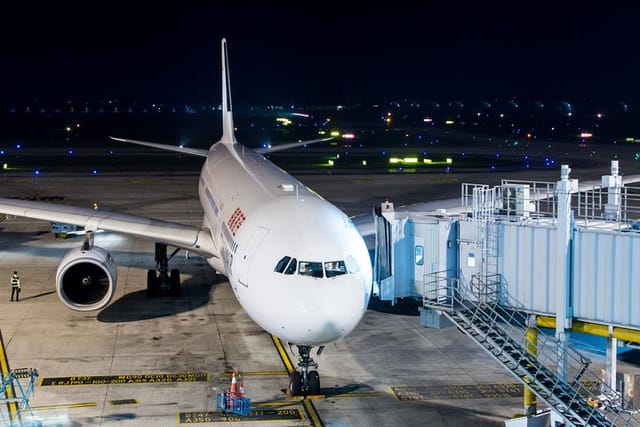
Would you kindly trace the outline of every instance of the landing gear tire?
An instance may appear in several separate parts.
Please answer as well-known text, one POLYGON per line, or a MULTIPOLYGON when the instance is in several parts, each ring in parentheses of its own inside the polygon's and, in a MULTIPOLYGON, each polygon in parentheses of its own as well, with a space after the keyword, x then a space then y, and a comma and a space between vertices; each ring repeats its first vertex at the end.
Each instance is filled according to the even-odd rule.
POLYGON ((156 272, 157 271, 149 269, 147 273, 147 296, 152 297, 156 296, 158 292, 158 279, 156 273, 156 272))
POLYGON ((289 391, 291 396, 298 396, 302 395, 302 378, 300 372, 296 371, 293 371, 290 375, 289 391))
POLYGON ((170 292, 171 296, 179 297, 181 294, 180 273, 178 269, 172 269, 170 273, 170 292))
POLYGON ((309 372, 309 379, 308 377, 309 384, 309 388, 308 393, 312 395, 319 395, 320 393, 320 377, 318 372, 314 370, 314 371, 309 372))

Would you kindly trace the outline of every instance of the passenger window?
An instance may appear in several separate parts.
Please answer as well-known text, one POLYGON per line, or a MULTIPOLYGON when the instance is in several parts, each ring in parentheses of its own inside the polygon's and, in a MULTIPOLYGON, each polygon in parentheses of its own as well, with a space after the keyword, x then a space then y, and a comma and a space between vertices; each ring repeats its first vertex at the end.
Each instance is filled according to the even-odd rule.
POLYGON ((274 270, 274 271, 279 273, 283 273, 285 269, 291 258, 292 257, 286 256, 283 257, 283 258, 279 260, 274 270))
POLYGON ((345 259, 345 263, 347 268, 347 272, 352 273, 356 273, 360 271, 359 265, 358 264, 355 259, 351 255, 347 255, 345 259))
POLYGON ((323 278, 323 272, 322 263, 317 262, 299 261, 299 274, 319 278, 323 278))
POLYGON ((325 270, 326 277, 329 278, 334 277, 340 275, 346 274, 347 272, 346 266, 344 261, 333 261, 329 262, 325 262, 324 266, 325 270))
POLYGON ((285 271, 285 274, 290 275, 295 273, 297 264, 297 261, 294 257, 289 264, 285 271))

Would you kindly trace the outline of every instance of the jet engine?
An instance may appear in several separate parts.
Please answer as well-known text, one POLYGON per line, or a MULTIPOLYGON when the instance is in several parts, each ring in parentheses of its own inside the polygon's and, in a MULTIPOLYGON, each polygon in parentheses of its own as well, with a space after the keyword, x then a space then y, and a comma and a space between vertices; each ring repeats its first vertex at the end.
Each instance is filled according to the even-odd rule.
POLYGON ((109 252, 100 247, 91 245, 83 245, 83 247, 70 250, 63 258, 59 265, 56 275, 56 285, 58 296, 67 307, 77 311, 89 311, 101 309, 110 303, 116 289, 117 269, 113 259, 109 252))

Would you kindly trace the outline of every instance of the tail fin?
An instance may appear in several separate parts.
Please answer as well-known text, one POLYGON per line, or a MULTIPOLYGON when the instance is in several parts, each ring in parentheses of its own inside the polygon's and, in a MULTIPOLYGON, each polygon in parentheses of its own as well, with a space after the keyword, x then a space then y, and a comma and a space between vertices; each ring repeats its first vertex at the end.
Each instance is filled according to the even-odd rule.
POLYGON ((229 144, 233 144, 236 142, 234 134, 234 127, 232 111, 231 94, 230 78, 228 64, 227 40, 223 38, 221 42, 222 62, 222 121, 223 129, 222 142, 229 144))

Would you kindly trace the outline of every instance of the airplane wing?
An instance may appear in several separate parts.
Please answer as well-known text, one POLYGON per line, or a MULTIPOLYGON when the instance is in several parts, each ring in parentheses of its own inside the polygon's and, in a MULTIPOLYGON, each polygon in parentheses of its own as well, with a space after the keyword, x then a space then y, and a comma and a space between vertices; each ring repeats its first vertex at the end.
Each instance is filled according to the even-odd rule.
POLYGON ((77 225, 83 227, 87 230, 96 230, 100 229, 132 235, 164 243, 189 250, 210 257, 219 257, 219 253, 211 237, 209 230, 171 222, 158 220, 132 215, 55 204, 46 202, 0 198, 0 212, 9 215, 77 225))
POLYGON ((117 141, 134 144, 156 148, 166 150, 173 151, 185 154, 193 155, 203 157, 207 157, 209 151, 204 149, 191 148, 151 142, 135 140, 120 138, 109 136, 110 139, 117 141))
POLYGON ((259 154, 267 154, 279 151, 281 151, 302 146, 331 140, 334 137, 329 137, 325 138, 322 138, 296 142, 292 143, 280 144, 275 146, 271 146, 260 148, 253 149, 259 154))

